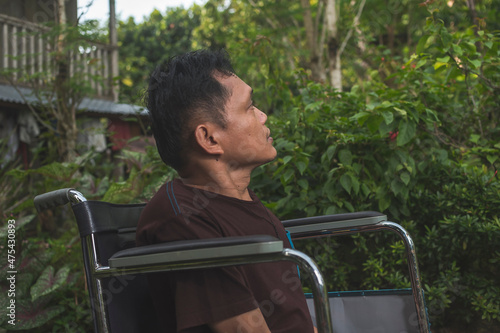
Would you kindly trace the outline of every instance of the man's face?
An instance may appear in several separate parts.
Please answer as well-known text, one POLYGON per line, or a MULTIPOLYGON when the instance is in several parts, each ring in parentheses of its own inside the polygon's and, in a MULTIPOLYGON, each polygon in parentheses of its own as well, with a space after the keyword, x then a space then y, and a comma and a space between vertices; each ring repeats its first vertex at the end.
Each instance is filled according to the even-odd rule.
POLYGON ((252 96, 252 88, 235 75, 218 78, 219 81, 231 92, 225 106, 225 111, 226 127, 222 132, 222 141, 221 143, 224 153, 222 157, 236 168, 247 167, 253 168, 271 161, 276 157, 277 153, 272 144, 273 140, 270 136, 270 131, 265 125, 268 116, 253 105, 252 96))

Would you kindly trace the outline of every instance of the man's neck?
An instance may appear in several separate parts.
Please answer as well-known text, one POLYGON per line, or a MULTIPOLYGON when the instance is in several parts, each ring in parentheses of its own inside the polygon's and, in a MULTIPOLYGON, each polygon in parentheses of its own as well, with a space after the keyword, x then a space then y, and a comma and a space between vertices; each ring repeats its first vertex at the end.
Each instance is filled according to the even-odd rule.
POLYGON ((250 201, 252 200, 248 191, 248 187, 250 180, 251 170, 239 169, 232 169, 222 165, 216 165, 216 167, 212 167, 208 170, 200 166, 179 173, 180 178, 184 184, 193 187, 242 200, 250 201))

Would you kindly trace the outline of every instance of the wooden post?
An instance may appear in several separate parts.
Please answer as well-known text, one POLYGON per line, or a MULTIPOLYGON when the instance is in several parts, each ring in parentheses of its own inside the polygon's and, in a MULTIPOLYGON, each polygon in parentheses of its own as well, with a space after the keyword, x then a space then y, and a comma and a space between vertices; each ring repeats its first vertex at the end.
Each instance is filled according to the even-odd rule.
POLYGON ((102 73, 103 77, 103 83, 104 87, 103 95, 105 96, 109 96, 111 92, 109 88, 109 86, 108 81, 111 75, 110 73, 109 58, 109 52, 110 52, 108 48, 104 48, 106 49, 103 49, 103 56, 102 61, 103 69, 102 73))
POLYGON ((21 68, 25 69, 28 63, 27 64, 27 60, 26 33, 26 28, 22 26, 20 33, 20 37, 19 41, 20 47, 19 52, 20 60, 20 64, 21 68))
POLYGON ((112 48, 111 51, 111 61, 110 65, 111 71, 111 79, 112 95, 113 101, 117 102, 118 100, 119 89, 118 85, 115 81, 115 78, 119 76, 118 65, 118 56, 117 33, 116 25, 115 8, 115 0, 109 0, 109 9, 110 13, 109 22, 109 29, 110 43, 112 48))
POLYGON ((103 50, 98 44, 96 51, 96 56, 98 60, 96 69, 97 75, 96 83, 97 93, 98 96, 102 96, 102 82, 103 74, 102 68, 103 50))
POLYGON ((35 68, 36 62, 35 40, 35 38, 33 32, 34 31, 31 31, 29 37, 29 55, 30 67, 29 71, 30 75, 34 75, 36 72, 35 68))
MULTIPOLYGON (((44 64, 44 55, 45 51, 43 39, 41 33, 37 33, 36 38, 37 36, 38 52, 38 64, 37 68, 39 73, 43 73, 46 68, 44 64)), ((43 81, 43 77, 40 77, 38 81, 38 85, 42 85, 43 81)))
POLYGON ((9 40, 8 33, 8 27, 7 23, 3 23, 2 26, 2 48, 4 55, 1 60, 2 64, 2 69, 4 69, 8 68, 8 54, 9 50, 8 45, 8 38, 9 40))
MULTIPOLYGON (((11 47, 10 49, 12 58, 11 61, 11 65, 13 69, 17 69, 18 67, 18 63, 17 59, 18 53, 18 35, 17 28, 14 24, 12 27, 11 42, 11 47)), ((13 78, 15 82, 17 79, 17 71, 13 71, 13 78)))

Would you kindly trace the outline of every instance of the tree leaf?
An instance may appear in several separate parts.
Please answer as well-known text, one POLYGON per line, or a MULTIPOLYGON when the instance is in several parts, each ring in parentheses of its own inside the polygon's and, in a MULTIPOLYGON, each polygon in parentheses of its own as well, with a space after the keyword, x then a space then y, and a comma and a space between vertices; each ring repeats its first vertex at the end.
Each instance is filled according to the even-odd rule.
POLYGON ((330 145, 327 149, 326 153, 329 161, 331 161, 334 155, 336 150, 336 146, 334 145, 330 145))
POLYGON ((492 164, 494 164, 497 159, 498 159, 498 155, 487 155, 487 160, 492 164))
POLYGON ((463 55, 463 51, 461 47, 459 45, 453 44, 452 47, 454 52, 457 56, 461 56, 463 55))
POLYGON ((406 144, 411 141, 411 139, 415 136, 416 132, 416 124, 413 122, 405 121, 401 121, 400 124, 399 129, 399 133, 397 139, 397 144, 398 146, 402 146, 406 144))
POLYGON ((450 59, 450 57, 448 56, 444 56, 446 57, 438 58, 440 57, 436 58, 436 60, 437 62, 448 63, 448 62, 450 59))
POLYGON ((416 65, 415 69, 417 69, 425 65, 427 61, 427 59, 421 59, 421 61, 420 59, 416 65))
POLYGON ((341 163, 345 165, 351 165, 352 163, 352 154, 349 150, 345 149, 341 149, 343 150, 340 150, 338 156, 341 163))
POLYGON ((371 192, 369 188, 366 184, 362 183, 361 185, 361 189, 364 196, 367 197, 371 194, 371 192))
POLYGON ((409 183, 411 178, 409 173, 407 172, 403 172, 402 174, 401 172, 400 178, 407 187, 409 183))
POLYGON ((391 187, 391 189, 395 196, 396 195, 397 195, 402 192, 401 191, 403 186, 397 179, 393 179, 390 185, 391 187))
POLYGON ((16 316, 16 324, 15 326, 16 330, 27 330, 39 327, 43 325, 55 317, 60 314, 65 310, 63 306, 56 306, 46 307, 38 306, 36 307, 32 305, 29 307, 19 307, 16 316))
POLYGON ((394 107, 394 110, 398 112, 401 116, 405 116, 407 115, 407 111, 403 109, 396 107, 394 107))
POLYGON ((294 174, 294 170, 292 169, 288 169, 283 176, 284 183, 287 184, 294 174))
POLYGON ((355 210, 351 203, 346 201, 345 200, 345 205, 347 209, 351 212, 354 212, 355 210))
MULTIPOLYGON (((18 230, 33 220, 35 216, 33 213, 32 215, 28 215, 16 220, 15 227, 16 230, 18 230)), ((1 239, 5 239, 7 237, 8 229, 8 225, 7 222, 4 226, 0 227, 0 237, 1 239)))
POLYGON ((341 176, 340 181, 341 185, 350 195, 352 186, 352 181, 350 176, 346 174, 345 174, 341 176))
POLYGON ((377 132, 379 128, 381 123, 383 122, 383 118, 379 116, 374 116, 376 117, 371 117, 367 120, 366 125, 367 128, 373 133, 377 132))
POLYGON ((52 292, 57 289, 64 284, 67 279, 70 270, 70 266, 64 266, 54 275, 54 266, 47 266, 44 270, 34 285, 30 288, 31 298, 33 302, 40 297, 48 294, 52 292))
POLYGON ((380 197, 378 204, 379 204, 379 208, 380 212, 384 212, 386 209, 390 207, 391 201, 390 197, 389 196, 385 196, 381 198, 380 197))
POLYGON ((393 113, 388 111, 384 111, 383 113, 382 111, 382 115, 386 124, 388 125, 392 123, 394 119, 394 117, 393 113))
POLYGON ((309 184, 307 180, 305 179, 301 179, 297 181, 297 183, 302 189, 307 190, 309 186, 309 184))
POLYGON ((476 59, 477 60, 473 60, 469 59, 469 61, 476 69, 481 67, 481 61, 476 59))
POLYGON ((417 54, 420 54, 424 52, 427 41, 428 40, 430 36, 429 35, 425 35, 420 38, 418 43, 416 49, 417 54))
POLYGON ((372 114, 368 112, 363 111, 361 112, 360 112, 351 117, 350 116, 350 120, 357 120, 359 125, 363 125, 364 123, 372 114))
POLYGON ((359 194, 360 184, 358 180, 356 176, 351 175, 352 189, 353 189, 355 194, 359 194))
POLYGON ((306 163, 302 161, 300 161, 296 163, 296 167, 297 167, 301 175, 303 174, 307 167, 306 163))

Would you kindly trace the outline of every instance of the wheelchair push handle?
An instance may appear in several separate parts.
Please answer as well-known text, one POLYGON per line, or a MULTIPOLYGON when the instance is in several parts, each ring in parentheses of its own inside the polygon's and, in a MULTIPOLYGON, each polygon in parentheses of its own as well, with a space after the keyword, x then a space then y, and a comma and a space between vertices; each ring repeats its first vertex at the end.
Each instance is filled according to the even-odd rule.
POLYGON ((34 199, 34 205, 38 212, 40 212, 46 209, 53 208, 64 205, 70 202, 75 203, 87 201, 85 197, 79 192, 74 189, 70 188, 66 188, 57 190, 38 195, 34 199))

